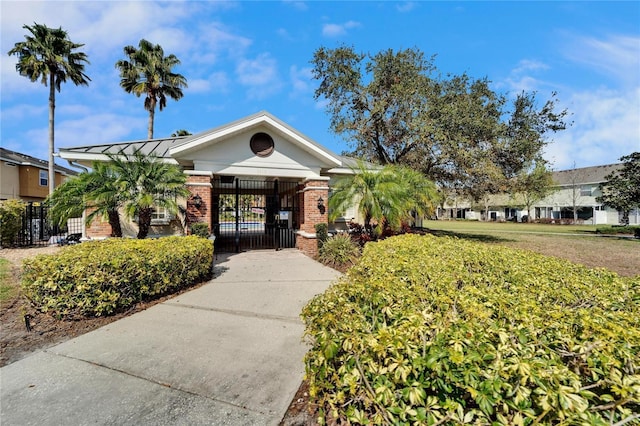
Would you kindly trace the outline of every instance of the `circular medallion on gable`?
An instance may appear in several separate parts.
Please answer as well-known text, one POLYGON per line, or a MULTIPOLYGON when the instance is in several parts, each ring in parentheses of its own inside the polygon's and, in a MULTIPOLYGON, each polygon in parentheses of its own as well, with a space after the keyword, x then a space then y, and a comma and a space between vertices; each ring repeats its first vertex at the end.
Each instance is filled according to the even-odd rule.
POLYGON ((250 144, 251 149, 254 154, 260 157, 266 157, 272 154, 274 150, 274 142, 271 136, 265 133, 261 132, 255 134, 251 137, 250 144))

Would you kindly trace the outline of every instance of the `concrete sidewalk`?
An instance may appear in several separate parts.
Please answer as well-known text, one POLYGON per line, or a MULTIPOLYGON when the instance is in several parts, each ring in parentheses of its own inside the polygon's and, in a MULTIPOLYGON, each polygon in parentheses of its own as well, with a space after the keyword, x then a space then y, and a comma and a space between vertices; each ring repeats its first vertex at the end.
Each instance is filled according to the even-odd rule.
POLYGON ((4 367, 0 371, 0 421, 1 425, 165 425, 190 425, 199 424, 222 425, 278 425, 303 378, 305 346, 301 340, 304 329, 298 315, 308 300, 326 289, 339 273, 323 266, 295 250, 259 251, 217 256, 214 280, 205 285, 138 313, 4 367))

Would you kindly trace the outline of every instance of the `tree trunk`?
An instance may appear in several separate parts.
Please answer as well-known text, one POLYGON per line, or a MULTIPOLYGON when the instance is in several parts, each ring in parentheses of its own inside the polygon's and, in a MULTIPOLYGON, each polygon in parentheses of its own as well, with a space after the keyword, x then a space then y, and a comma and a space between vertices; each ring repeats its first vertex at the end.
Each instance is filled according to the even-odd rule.
POLYGON ((116 210, 110 210, 108 213, 108 218, 112 231, 111 236, 114 237, 122 237, 122 232, 118 211, 116 210))
POLYGON ((146 238, 150 229, 151 224, 151 220, 152 208, 144 208, 139 211, 138 216, 138 222, 139 230, 137 236, 138 239, 142 239, 146 238))
POLYGON ((49 85, 49 135, 48 170, 49 181, 48 183, 50 196, 54 192, 55 186, 54 152, 54 124, 55 102, 55 73, 50 72, 49 85))
POLYGON ((155 98, 152 98, 150 101, 149 115, 148 126, 148 138, 149 140, 153 139, 154 127, 155 106, 156 106, 155 98))

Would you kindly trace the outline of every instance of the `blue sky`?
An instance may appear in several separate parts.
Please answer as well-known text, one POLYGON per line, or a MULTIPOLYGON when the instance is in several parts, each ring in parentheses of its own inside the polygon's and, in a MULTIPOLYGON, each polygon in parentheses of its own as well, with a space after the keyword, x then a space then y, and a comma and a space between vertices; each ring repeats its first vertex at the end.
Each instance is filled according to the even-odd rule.
POLYGON ((329 118, 322 102, 312 98, 317 82, 310 77, 313 52, 322 45, 330 48, 345 44, 364 52, 417 47, 428 56, 436 54, 435 64, 442 73, 467 73, 475 78, 488 77, 494 89, 512 96, 523 90, 535 90, 542 101, 555 90, 562 105, 570 111, 571 128, 553 136, 545 156, 556 170, 618 162, 618 157, 640 150, 640 2, 367 2, 273 1, 269 2, 149 1, 0 1, 1 30, 0 137, 2 147, 47 159, 47 88, 18 75, 15 69, 16 58, 6 55, 14 43, 24 39, 24 24, 38 23, 67 30, 72 41, 82 43, 91 63, 85 70, 92 80, 89 87, 76 87, 68 82, 57 96, 56 123, 56 147, 64 147, 145 139, 148 113, 143 109, 143 100, 121 90, 115 62, 124 58, 123 46, 137 45, 141 37, 163 46, 166 54, 173 53, 183 62, 176 70, 187 78, 189 86, 180 102, 169 100, 165 110, 156 114, 155 137, 164 137, 181 128, 196 134, 265 109, 336 153, 349 149, 344 140, 329 131, 329 118))

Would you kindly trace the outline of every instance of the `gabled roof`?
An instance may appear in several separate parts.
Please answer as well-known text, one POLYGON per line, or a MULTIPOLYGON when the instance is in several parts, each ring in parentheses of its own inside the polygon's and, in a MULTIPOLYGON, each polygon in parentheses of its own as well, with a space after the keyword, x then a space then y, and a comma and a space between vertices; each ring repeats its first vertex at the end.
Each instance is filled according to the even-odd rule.
POLYGON ((595 166, 558 171, 553 172, 553 179, 556 184, 560 186, 583 184, 592 184, 601 183, 606 181, 605 177, 610 174, 619 170, 624 166, 621 162, 617 164, 614 164, 595 166))
MULTIPOLYGON (((48 171, 48 161, 42 160, 32 156, 1 148, 0 149, 0 160, 5 162, 23 166, 31 166, 48 171)), ((63 175, 77 175, 79 172, 58 165, 54 163, 54 170, 63 175)))
POLYGON ((173 157, 180 157, 195 149, 199 149, 206 145, 213 144, 222 139, 258 126, 265 125, 273 129, 302 149, 326 163, 335 166, 340 166, 342 163, 340 157, 290 126, 275 117, 266 111, 262 111, 257 113, 222 126, 187 137, 169 148, 169 154, 173 157))

